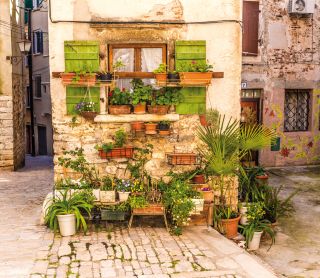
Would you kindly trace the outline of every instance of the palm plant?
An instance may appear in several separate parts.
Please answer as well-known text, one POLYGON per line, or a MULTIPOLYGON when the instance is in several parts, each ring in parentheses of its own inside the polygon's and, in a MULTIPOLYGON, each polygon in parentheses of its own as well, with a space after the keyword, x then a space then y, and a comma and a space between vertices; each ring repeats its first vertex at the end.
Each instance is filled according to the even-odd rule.
POLYGON ((45 222, 52 230, 56 231, 58 227, 58 222, 57 215, 63 215, 74 214, 76 219, 76 229, 83 228, 85 233, 87 229, 87 225, 86 221, 83 216, 84 213, 90 214, 93 205, 91 204, 93 200, 92 196, 89 196, 87 192, 82 192, 78 193, 76 192, 71 194, 69 190, 60 191, 49 206, 46 211, 45 222))

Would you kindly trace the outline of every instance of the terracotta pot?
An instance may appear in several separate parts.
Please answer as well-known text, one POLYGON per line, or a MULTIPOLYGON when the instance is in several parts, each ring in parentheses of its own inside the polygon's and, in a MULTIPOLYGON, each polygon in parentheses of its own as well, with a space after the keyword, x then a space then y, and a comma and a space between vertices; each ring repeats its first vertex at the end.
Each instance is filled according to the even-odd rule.
POLYGON ((152 135, 157 133, 157 123, 146 123, 145 126, 145 134, 152 135))
POLYGON ((224 231, 226 237, 230 239, 235 237, 236 235, 237 237, 238 229, 238 224, 241 217, 240 214, 237 218, 231 219, 221 219, 221 221, 224 231))
POLYGON ((214 192, 211 190, 207 191, 201 191, 203 195, 204 201, 208 203, 212 203, 214 198, 214 192))
POLYGON ((133 213, 138 214, 146 215, 151 214, 149 215, 159 214, 163 214, 165 209, 163 205, 161 204, 150 204, 146 207, 144 208, 137 208, 133 209, 133 213))
POLYGON ((144 129, 144 122, 140 122, 138 121, 136 122, 132 122, 131 125, 131 129, 134 131, 143 131, 144 129))
POLYGON ((206 116, 204 113, 203 115, 199 115, 200 124, 203 126, 207 126, 208 124, 207 123, 206 116))
POLYGON ((205 184, 206 181, 205 176, 206 175, 200 174, 196 175, 192 178, 192 183, 197 184, 205 184))
POLYGON ((131 112, 131 106, 129 105, 109 105, 109 113, 113 115, 126 114, 130 114, 131 112))
POLYGON ((212 77, 212 72, 182 72, 180 73, 181 85, 200 85, 205 86, 210 85, 212 77))
POLYGON ((197 155, 196 154, 188 153, 170 153, 172 154, 167 154, 168 159, 168 163, 172 165, 191 165, 196 164, 197 155))
POLYGON ((140 104, 134 105, 134 114, 145 114, 146 112, 146 104, 144 103, 145 104, 140 104))
POLYGON ((165 105, 156 105, 154 106, 148 105, 148 112, 151 114, 164 115, 168 113, 169 106, 165 105))
POLYGON ((165 73, 156 73, 155 76, 156 82, 157 80, 158 85, 164 85, 166 83, 167 79, 167 74, 165 73))
POLYGON ((73 78, 75 77, 75 73, 60 73, 60 78, 61 76, 62 82, 65 86, 66 85, 72 84, 73 78))
POLYGON ((170 130, 159 130, 159 134, 163 136, 169 136, 170 134, 170 130))
POLYGON ((269 176, 266 174, 264 175, 258 175, 254 178, 262 180, 267 180, 269 176))
POLYGON ((80 115, 85 118, 89 120, 94 120, 94 119, 98 114, 97 112, 91 111, 84 111, 80 112, 80 115))

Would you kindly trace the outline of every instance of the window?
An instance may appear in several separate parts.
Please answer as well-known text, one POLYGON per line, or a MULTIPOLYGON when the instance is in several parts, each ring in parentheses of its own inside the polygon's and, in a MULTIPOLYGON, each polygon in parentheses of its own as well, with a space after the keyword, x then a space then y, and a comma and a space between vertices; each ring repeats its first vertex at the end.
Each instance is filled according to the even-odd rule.
POLYGON ((307 131, 309 127, 309 116, 310 94, 309 90, 286 90, 285 95, 285 112, 284 127, 284 131, 290 132, 291 131, 307 131))
POLYGON ((254 56, 258 55, 259 25, 259 2, 257 1, 243 1, 243 55, 254 56))
POLYGON ((33 0, 33 9, 36 9, 41 5, 43 0, 33 0))
POLYGON ((26 86, 26 96, 25 98, 26 108, 30 108, 31 97, 30 92, 30 88, 29 86, 30 85, 26 86))
POLYGON ((35 97, 37 98, 41 98, 42 94, 42 90, 40 89, 42 89, 41 82, 41 76, 39 75, 37 76, 35 76, 35 97))
POLYGON ((43 53, 43 32, 41 31, 34 31, 33 36, 33 54, 38 54, 43 53))

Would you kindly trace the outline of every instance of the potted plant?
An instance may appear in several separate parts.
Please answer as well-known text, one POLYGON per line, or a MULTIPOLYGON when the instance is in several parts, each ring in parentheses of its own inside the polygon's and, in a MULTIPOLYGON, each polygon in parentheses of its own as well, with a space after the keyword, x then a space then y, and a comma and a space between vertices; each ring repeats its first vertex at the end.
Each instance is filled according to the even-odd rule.
POLYGON ((153 97, 151 103, 151 105, 148 105, 148 112, 152 114, 156 114, 161 115, 167 114, 170 106, 178 104, 182 99, 182 97, 179 89, 175 88, 171 88, 165 87, 166 88, 162 88, 159 90, 154 91, 153 97))
POLYGON ((188 62, 182 63, 177 67, 177 71, 179 72, 181 83, 181 85, 202 85, 200 86, 208 85, 211 83, 212 75, 212 71, 210 70, 214 67, 213 66, 205 62, 197 61, 191 61, 193 62, 188 62))
POLYGON ((247 216, 248 207, 250 206, 250 203, 249 203, 243 202, 245 203, 241 203, 239 211, 241 216, 240 220, 240 224, 242 225, 246 225, 248 221, 247 216))
POLYGON ((143 81, 140 79, 136 78, 131 81, 132 88, 131 101, 134 108, 134 113, 137 114, 142 114, 146 113, 146 103, 151 100, 152 95, 152 86, 148 85, 144 85, 143 81))
POLYGON ((144 122, 140 121, 134 121, 136 122, 131 122, 131 130, 134 131, 139 132, 144 130, 144 122))
POLYGON ((125 220, 126 214, 128 213, 129 209, 129 203, 126 201, 124 201, 119 204, 115 205, 111 205, 104 207, 101 208, 101 220, 110 221, 121 221, 125 220))
POLYGON ((247 212, 247 216, 248 220, 247 224, 240 226, 241 233, 243 234, 246 240, 247 246, 249 250, 255 250, 259 249, 261 237, 263 232, 266 232, 270 236, 272 240, 271 245, 275 242, 275 234, 273 230, 270 225, 269 221, 263 218, 265 214, 263 207, 263 203, 252 203, 249 207, 247 212))
POLYGON ((157 123, 149 122, 144 124, 145 128, 145 134, 152 135, 157 134, 157 123))
POLYGON ((115 64, 112 65, 112 68, 113 72, 111 71, 101 71, 98 75, 98 80, 109 83, 114 79, 115 79, 115 73, 121 68, 125 66, 121 59, 118 59, 115 64))
POLYGON ((96 82, 96 74, 92 72, 92 68, 88 66, 84 66, 82 69, 74 72, 65 73, 61 73, 60 75, 62 79, 63 84, 66 85, 72 85, 70 84, 89 86, 94 86, 96 82))
POLYGON ((127 201, 129 196, 131 192, 132 184, 130 180, 118 179, 116 181, 116 189, 119 197, 119 201, 122 202, 123 202, 127 201))
POLYGON ((222 232, 226 237, 230 239, 235 237, 236 235, 237 237, 238 229, 238 225, 240 218, 240 217, 239 213, 230 206, 222 205, 220 205, 216 207, 215 212, 215 219, 218 224, 220 232, 222 232))
POLYGON ((201 114, 199 115, 200 123, 203 126, 208 126, 208 125, 216 127, 218 122, 218 119, 220 114, 218 110, 216 109, 214 109, 210 108, 212 109, 207 109, 205 114, 201 114))
POLYGON ((262 166, 258 166, 260 167, 256 167, 256 174, 255 178, 259 180, 266 181, 267 181, 269 176, 268 175, 265 170, 262 166))
POLYGON ((112 179, 109 177, 104 177, 102 181, 102 185, 100 189, 100 202, 103 203, 114 203, 116 199, 115 190, 112 179))
POLYGON ((132 211, 140 212, 140 209, 146 208, 149 204, 146 197, 144 193, 142 194, 132 194, 129 198, 129 204, 131 208, 132 211))
POLYGON ((153 71, 156 80, 159 85, 164 85, 166 83, 167 75, 167 65, 165 63, 161 63, 158 68, 153 71))
POLYGON ((130 107, 131 96, 130 92, 124 88, 121 92, 120 88, 116 87, 109 95, 109 103, 110 101, 109 109, 109 113, 114 115, 123 114, 130 114, 131 112, 131 105, 130 107))
POLYGON ((45 215, 45 222, 52 230, 56 231, 59 225, 60 233, 63 236, 70 236, 75 234, 78 229, 82 228, 86 233, 87 227, 86 221, 83 214, 86 213, 90 216, 90 213, 93 206, 92 205, 93 198, 85 193, 83 192, 70 194, 69 190, 65 190, 60 192, 60 194, 54 198, 49 206, 47 207, 45 215))
POLYGON ((106 158, 132 158, 134 152, 134 148, 131 146, 125 146, 125 145, 127 141, 127 134, 123 129, 119 129, 115 134, 114 139, 114 143, 111 142, 102 144, 103 145, 96 145, 95 147, 98 151, 100 157, 105 159, 106 158))
POLYGON ((201 168, 202 167, 197 167, 194 172, 193 175, 192 180, 191 178, 192 183, 197 184, 205 184, 206 182, 206 180, 205 169, 201 168))
POLYGON ((158 124, 158 128, 160 136, 161 135, 166 136, 170 135, 170 122, 168 121, 160 121, 158 124))
POLYGON ((176 71, 168 71, 167 78, 169 83, 178 83, 180 80, 180 76, 178 72, 176 71))
POLYGON ((93 120, 98 113, 96 112, 95 103, 91 101, 83 101, 79 103, 78 103, 75 108, 76 112, 82 116, 83 117, 87 119, 93 120))
POLYGON ((210 187, 203 187, 202 189, 201 187, 201 191, 204 201, 207 203, 212 203, 214 199, 214 193, 211 189, 210 187))

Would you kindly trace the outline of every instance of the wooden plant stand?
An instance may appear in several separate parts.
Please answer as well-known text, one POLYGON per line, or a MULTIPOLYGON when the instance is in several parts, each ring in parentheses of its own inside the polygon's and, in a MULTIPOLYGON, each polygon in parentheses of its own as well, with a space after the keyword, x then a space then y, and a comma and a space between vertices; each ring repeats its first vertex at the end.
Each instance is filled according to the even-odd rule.
POLYGON ((150 204, 149 206, 145 208, 141 208, 133 209, 131 215, 128 226, 128 230, 130 230, 133 221, 133 217, 136 215, 143 216, 162 216, 164 217, 164 221, 167 231, 169 231, 166 215, 166 211, 163 205, 154 204, 150 204))

